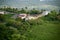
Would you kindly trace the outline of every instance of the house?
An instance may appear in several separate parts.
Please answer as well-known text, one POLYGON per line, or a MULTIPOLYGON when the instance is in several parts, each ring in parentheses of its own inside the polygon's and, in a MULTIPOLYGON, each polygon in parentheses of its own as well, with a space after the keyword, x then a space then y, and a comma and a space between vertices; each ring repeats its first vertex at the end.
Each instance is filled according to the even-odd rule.
POLYGON ((38 18, 49 14, 51 12, 49 11, 43 11, 43 12, 39 14, 29 15, 28 14, 28 18, 29 20, 34 19, 38 19, 38 18))
POLYGON ((14 19, 18 18, 18 17, 22 19, 26 18, 27 14, 26 13, 22 13, 20 14, 15 14, 10 18, 14 18, 14 19))
POLYGON ((0 14, 4 14, 4 11, 0 11, 0 14))
POLYGON ((20 19, 25 19, 27 16, 27 14, 19 14, 18 17, 22 18, 20 19))
POLYGON ((12 18, 17 19, 15 18, 20 17, 22 19, 29 20, 34 19, 34 20, 39 18, 40 17, 47 15, 49 15, 47 14, 51 12, 49 11, 45 11, 40 14, 29 14, 23 13, 19 14, 15 14, 12 18))
POLYGON ((41 14, 44 16, 49 14, 51 12, 49 11, 45 11, 41 14))
POLYGON ((36 15, 32 15, 24 13, 21 14, 15 14, 15 15, 10 18, 12 18, 16 19, 18 17, 22 19, 28 20, 35 19, 38 17, 36 15))
POLYGON ((25 18, 29 20, 33 19, 37 19, 38 17, 38 15, 37 14, 31 15, 30 14, 25 18))

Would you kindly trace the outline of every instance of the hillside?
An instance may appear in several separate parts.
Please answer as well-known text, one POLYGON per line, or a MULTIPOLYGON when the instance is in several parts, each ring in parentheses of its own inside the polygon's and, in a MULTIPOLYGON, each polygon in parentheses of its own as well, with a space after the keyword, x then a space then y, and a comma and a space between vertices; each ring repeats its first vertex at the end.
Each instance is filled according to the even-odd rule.
MULTIPOLYGON (((60 28, 59 30, 60 26, 60 17, 59 14, 60 16, 60 12, 57 13, 54 9, 53 11, 52 11, 47 15, 39 18, 35 20, 29 20, 25 21, 23 18, 23 20, 19 18, 13 19, 10 17, 13 15, 9 14, 3 14, 5 15, 1 14, 0 15, 0 40, 60 40, 60 28), (58 16, 59 16, 59 17, 58 17, 58 16)), ((35 13, 35 12, 34 11, 34 13, 35 13)))

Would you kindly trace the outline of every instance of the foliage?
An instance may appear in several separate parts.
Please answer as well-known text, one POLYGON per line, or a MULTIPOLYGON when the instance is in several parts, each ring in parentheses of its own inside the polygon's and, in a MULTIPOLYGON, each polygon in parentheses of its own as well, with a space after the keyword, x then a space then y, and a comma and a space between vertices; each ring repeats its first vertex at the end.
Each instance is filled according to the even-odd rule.
MULTIPOLYGON (((6 15, 4 14, 5 15, 0 15, 0 40, 60 40, 59 38, 60 36, 60 28, 59 30, 60 26, 60 20, 58 19, 57 21, 57 17, 58 15, 56 11, 50 11, 52 12, 48 14, 48 15, 35 20, 30 20, 26 21, 19 18, 15 19, 9 18, 13 15, 8 14, 10 15, 6 15)), ((39 12, 35 10, 35 9, 30 12, 34 14, 38 13, 39 12)), ((11 10, 10 8, 9 10, 11 10)), ((14 10, 15 10, 15 9, 14 8, 14 10)), ((17 10, 17 9, 16 8, 16 10, 17 10)))
POLYGON ((29 14, 39 14, 39 11, 34 9, 30 11, 29 14))
POLYGON ((27 11, 28 8, 27 7, 23 8, 20 9, 20 10, 17 8, 13 8, 4 6, 4 8, 0 8, 0 10, 12 13, 19 13, 17 14, 23 13, 34 14, 38 14, 39 12, 39 11, 33 8, 32 10, 27 11))
POLYGON ((5 20, 5 16, 1 14, 0 15, 0 22, 4 22, 5 20))

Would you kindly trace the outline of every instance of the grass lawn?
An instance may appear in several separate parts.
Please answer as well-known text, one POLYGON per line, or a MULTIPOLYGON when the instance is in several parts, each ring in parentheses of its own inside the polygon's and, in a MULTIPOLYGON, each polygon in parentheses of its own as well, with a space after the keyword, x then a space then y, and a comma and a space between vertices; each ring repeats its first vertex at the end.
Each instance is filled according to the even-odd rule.
POLYGON ((47 22, 43 23, 42 25, 36 25, 32 28, 31 33, 33 37, 29 38, 32 40, 60 40, 60 23, 58 23, 52 22, 54 23, 50 22, 45 23, 47 22))

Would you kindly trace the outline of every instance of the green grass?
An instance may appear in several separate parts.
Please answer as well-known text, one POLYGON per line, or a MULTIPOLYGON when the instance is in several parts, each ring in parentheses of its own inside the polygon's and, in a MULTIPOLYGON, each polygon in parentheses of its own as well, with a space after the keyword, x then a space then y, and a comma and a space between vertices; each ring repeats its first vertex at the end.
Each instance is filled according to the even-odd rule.
POLYGON ((34 36, 30 39, 33 40, 60 40, 59 38, 60 36, 60 23, 52 22, 54 23, 50 22, 45 23, 47 22, 45 22, 41 25, 37 25, 33 26, 32 31, 31 29, 31 34, 34 36))

